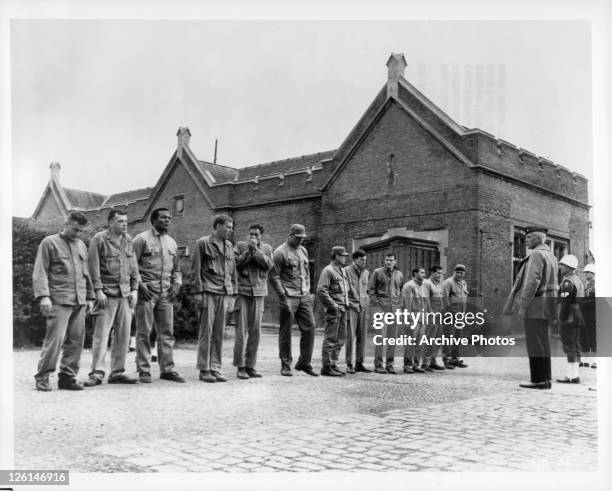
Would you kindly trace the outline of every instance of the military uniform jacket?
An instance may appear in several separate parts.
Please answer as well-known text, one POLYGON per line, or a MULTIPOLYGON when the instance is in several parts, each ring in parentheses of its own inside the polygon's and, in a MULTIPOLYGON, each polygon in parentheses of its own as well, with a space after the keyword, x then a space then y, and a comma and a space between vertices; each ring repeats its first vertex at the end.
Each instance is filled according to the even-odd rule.
POLYGON ((574 272, 563 277, 559 289, 559 321, 564 324, 572 324, 583 325, 584 322, 580 307, 581 300, 584 295, 584 286, 582 282, 574 272))
POLYGON ((557 273, 558 268, 557 261, 547 245, 542 244, 533 249, 533 252, 523 259, 521 267, 507 302, 512 303, 515 313, 521 308, 526 310, 525 318, 556 319, 555 298, 558 290, 557 273))
POLYGON ((366 308, 369 303, 368 289, 369 273, 368 269, 359 269, 354 263, 345 268, 348 281, 349 289, 348 293, 349 307, 354 310, 360 311, 366 308))
POLYGON ((84 305, 86 301, 94 299, 94 292, 88 268, 88 256, 85 244, 81 240, 69 241, 58 233, 44 238, 38 248, 33 271, 33 287, 35 299, 49 296, 53 305, 84 305))
POLYGON ((268 293, 267 284, 269 272, 273 266, 272 250, 271 246, 265 243, 260 243, 257 248, 252 249, 247 242, 241 241, 237 243, 235 250, 238 288, 238 294, 249 296, 266 296, 268 293))
POLYGON ((348 304, 348 280, 344 268, 336 266, 333 263, 328 265, 322 270, 317 287, 318 296, 325 307, 333 309, 337 305, 346 307, 348 304))
POLYGON ((234 251, 232 243, 224 239, 218 240, 213 236, 206 236, 197 240, 196 244, 192 257, 191 277, 192 283, 192 294, 200 294, 204 292, 222 295, 232 295, 237 292, 236 285, 236 267, 234 251))

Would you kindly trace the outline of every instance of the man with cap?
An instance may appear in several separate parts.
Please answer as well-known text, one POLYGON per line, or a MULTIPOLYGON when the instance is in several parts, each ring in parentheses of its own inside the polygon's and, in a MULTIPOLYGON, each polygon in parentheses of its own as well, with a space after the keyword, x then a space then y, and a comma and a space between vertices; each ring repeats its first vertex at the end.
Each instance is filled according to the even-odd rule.
POLYGON ((295 224, 290 227, 290 233, 287 241, 275 250, 273 256, 273 267, 270 273, 269 281, 279 298, 279 357, 281 361, 281 376, 292 376, 291 367, 292 360, 291 347, 291 329, 294 318, 297 322, 301 333, 300 342, 300 356, 295 366, 296 370, 300 370, 312 376, 319 376, 312 369, 311 361, 314 345, 315 328, 314 309, 314 300, 310 292, 310 276, 307 250, 302 244, 307 235, 304 226, 300 224, 295 224))
POLYGON ((338 355, 346 339, 348 296, 348 281, 344 268, 348 255, 344 247, 334 246, 332 250, 332 262, 322 270, 317 287, 317 294, 325 308, 325 332, 322 347, 322 364, 321 375, 328 376, 341 376, 346 374, 337 367, 338 355))
MULTIPOLYGON (((454 274, 442 282, 442 289, 443 301, 446 307, 446 311, 450 312, 454 315, 465 312, 467 307, 468 293, 467 283, 464 279, 466 271, 465 265, 461 264, 457 264, 454 269, 454 274)), ((459 345, 448 346, 446 344, 443 348, 443 358, 445 369, 453 369, 454 367, 467 368, 467 366, 460 358, 461 354, 459 345)), ((453 335, 456 339, 463 337, 463 329, 452 325, 445 326, 447 336, 453 335)))
POLYGON ((559 287, 559 295, 558 318, 560 325, 560 331, 563 348, 568 363, 566 376, 556 381, 560 383, 580 383, 579 370, 580 349, 579 342, 580 332, 583 328, 584 322, 580 308, 580 302, 584 294, 584 285, 575 272, 579 262, 574 255, 565 255, 559 262, 559 269, 561 280, 559 287))
POLYGON ((550 343, 548 331, 549 322, 556 318, 555 298, 558 290, 557 273, 557 262, 549 247, 545 244, 547 227, 534 225, 525 229, 527 247, 533 251, 522 260, 521 267, 503 310, 503 314, 510 315, 515 312, 518 317, 524 320, 527 348, 529 359, 531 379, 530 383, 522 383, 519 387, 537 389, 551 389, 551 372, 550 343))
MULTIPOLYGON (((397 260, 394 252, 390 251, 385 254, 384 267, 375 269, 369 280, 368 290, 372 312, 372 316, 395 312, 400 307, 402 299, 401 294, 401 290, 403 286, 403 276, 397 265, 397 260)), ((375 372, 381 374, 397 374, 393 365, 394 361, 395 345, 391 344, 388 345, 381 343, 375 345, 375 361, 374 359, 375 372), (386 345, 386 353, 382 352, 386 345), (385 358, 383 367, 383 355, 385 358)), ((397 323, 393 321, 385 324, 384 335, 385 340, 397 337, 397 323)))
MULTIPOLYGON (((433 371, 426 362, 425 355, 425 344, 420 343, 423 336, 431 337, 432 329, 424 321, 420 320, 411 326, 405 325, 406 334, 414 338, 416 345, 406 345, 404 351, 404 364, 403 369, 404 373, 424 373, 427 371, 433 371)), ((426 284, 424 282, 426 274, 424 268, 418 267, 412 270, 412 278, 406 282, 402 289, 403 310, 417 314, 421 312, 425 315, 430 312, 429 291, 426 284)))

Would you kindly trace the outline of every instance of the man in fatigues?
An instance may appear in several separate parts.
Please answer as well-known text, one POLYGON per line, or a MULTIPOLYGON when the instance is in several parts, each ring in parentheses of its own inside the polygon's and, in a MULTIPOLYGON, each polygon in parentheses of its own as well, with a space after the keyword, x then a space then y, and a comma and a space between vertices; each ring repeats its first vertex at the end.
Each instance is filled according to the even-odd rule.
POLYGON ((560 383, 580 383, 579 370, 580 348, 580 333, 584 327, 584 321, 580 307, 580 303, 584 295, 584 285, 575 272, 579 262, 574 255, 565 255, 559 262, 559 271, 562 278, 559 287, 559 296, 558 317, 563 348, 568 363, 566 376, 556 381, 560 383))
POLYGON ((112 209, 108 216, 109 228, 98 233, 92 238, 89 249, 89 268, 97 301, 92 312, 94 318, 94 329, 92 345, 92 365, 88 380, 83 385, 94 386, 102 383, 105 373, 105 359, 110 331, 113 329, 113 338, 111 348, 111 362, 108 383, 134 384, 139 380, 124 373, 129 341, 132 315, 131 310, 136 306, 138 285, 140 279, 131 236, 127 233, 128 219, 125 211, 112 209))
MULTIPOLYGON (((443 281, 442 286, 443 297, 446 310, 454 315, 458 313, 465 313, 467 304, 468 294, 467 284, 464 279, 466 271, 466 267, 462 264, 457 264, 454 269, 454 275, 443 281)), ((459 345, 448 346, 444 345, 442 350, 443 354, 444 367, 448 369, 452 367, 467 368, 467 365, 460 359, 461 355, 459 345)), ((448 336, 452 335, 456 338, 463 338, 463 329, 451 325, 445 326, 448 336)))
POLYGON ((322 364, 321 375, 328 376, 342 376, 346 374, 337 367, 338 356, 346 338, 346 331, 348 300, 348 282, 344 268, 348 255, 344 247, 334 246, 332 250, 332 262, 322 270, 317 287, 318 296, 325 308, 325 332, 322 347, 322 364))
POLYGON ((551 389, 551 372, 550 343, 548 331, 549 322, 556 318, 555 298, 558 290, 557 273, 557 262, 549 247, 545 244, 547 228, 543 226, 530 226, 525 229, 527 247, 533 251, 523 259, 521 267, 503 310, 503 314, 510 315, 514 312, 520 318, 524 320, 527 348, 529 358, 531 382, 519 384, 522 388, 543 389, 551 389))
POLYGON ((273 256, 274 266, 270 273, 270 283, 279 298, 279 355, 281 362, 281 376, 292 376, 291 367, 292 360, 291 349, 291 330, 293 319, 297 321, 301 333, 300 342, 300 356, 295 366, 296 370, 300 370, 312 376, 319 376, 312 368, 311 362, 314 345, 315 327, 314 310, 314 300, 310 292, 310 276, 307 250, 302 244, 306 235, 305 226, 298 224, 293 224, 290 229, 290 233, 287 241, 275 250, 273 256))
POLYGON ((141 278, 139 286, 136 308, 137 347, 136 362, 140 383, 152 383, 150 370, 151 356, 150 335, 154 323, 157 334, 158 361, 161 379, 182 383, 186 381, 174 370, 173 349, 174 344, 173 323, 173 300, 179 292, 182 282, 176 242, 167 234, 171 218, 168 208, 157 208, 151 212, 152 228, 139 234, 134 238, 133 247, 141 278))
POLYGON ((352 254, 353 263, 345 269, 348 281, 348 298, 349 302, 347 324, 346 355, 347 373, 352 374, 356 372, 372 373, 372 370, 365 367, 364 362, 367 331, 367 317, 369 305, 369 297, 367 292, 369 276, 369 271, 365 268, 367 256, 363 250, 359 249, 352 254), (355 345, 355 364, 353 364, 353 345, 355 345))
MULTIPOLYGON (((428 294, 430 310, 433 314, 441 314, 443 309, 443 297, 442 286, 443 268, 439 265, 435 265, 430 268, 430 275, 428 279, 424 280, 424 286, 428 294)), ((445 366, 437 364, 436 357, 440 351, 440 347, 434 344, 425 348, 426 363, 429 369, 434 370, 444 370, 445 366)), ((435 339, 440 339, 443 333, 443 324, 436 322, 431 325, 431 337, 435 339)), ((450 369, 454 369, 454 366, 449 366, 450 369)))
POLYGON ((260 241, 265 229, 260 224, 254 224, 249 227, 249 240, 245 242, 241 241, 236 244, 235 252, 236 260, 238 291, 238 308, 236 312, 236 334, 234 348, 234 364, 238 369, 237 377, 240 379, 261 378, 262 376, 255 368, 260 337, 261 325, 264 308, 264 299, 268 293, 267 284, 269 272, 273 266, 272 249, 269 244, 260 241))
MULTIPOLYGON (((375 269, 369 280, 368 291, 370 298, 370 303, 373 316, 378 313, 383 313, 394 312, 401 306, 401 291, 403 284, 403 276, 397 267, 397 261, 394 252, 390 251, 385 256, 385 263, 384 267, 375 269)), ((375 372, 381 374, 390 373, 388 374, 397 374, 393 366, 395 346, 390 344, 386 346, 386 353, 383 352, 385 346, 377 344, 375 347, 375 358, 374 362, 375 372), (383 354, 386 354, 385 364, 383 367, 383 354)), ((397 337, 397 324, 394 322, 387 323, 384 329, 384 339, 397 337)))
POLYGON ((45 237, 38 248, 33 271, 33 288, 35 297, 39 302, 41 311, 46 318, 46 330, 35 380, 36 389, 42 391, 52 391, 49 382, 49 375, 55 371, 60 352, 61 356, 58 380, 58 389, 82 390, 83 386, 76 379, 85 336, 85 310, 93 305, 94 294, 87 263, 88 259, 86 245, 79 239, 87 225, 87 218, 82 212, 70 212, 64 227, 59 233, 45 237))
MULTIPOLYGON (((425 362, 424 353, 426 345, 420 343, 421 339, 423 335, 429 336, 431 331, 423 320, 419 320, 414 326, 405 325, 405 334, 414 338, 414 345, 405 345, 404 350, 404 364, 403 369, 404 373, 423 373, 433 370, 427 367, 425 362)), ((412 270, 412 278, 402 287, 402 296, 403 308, 408 311, 416 314, 420 313, 424 316, 430 311, 429 304, 429 292, 424 282, 426 274, 424 268, 416 268, 412 270)))
POLYGON ((214 234, 198 239, 192 255, 191 277, 192 281, 191 287, 194 295, 194 301, 199 310, 199 337, 198 342, 197 365, 200 380, 206 382, 227 382, 222 373, 222 357, 223 337, 227 313, 230 306, 231 297, 236 291, 236 266, 233 245, 229 240, 233 233, 233 221, 228 215, 217 215, 213 221, 214 234))

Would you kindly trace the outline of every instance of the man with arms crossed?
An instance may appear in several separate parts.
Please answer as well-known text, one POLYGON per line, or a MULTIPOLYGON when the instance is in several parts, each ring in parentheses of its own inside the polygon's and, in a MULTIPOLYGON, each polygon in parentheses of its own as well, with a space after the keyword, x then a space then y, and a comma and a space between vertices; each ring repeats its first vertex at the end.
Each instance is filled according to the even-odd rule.
POLYGON ((213 221, 214 234, 198 239, 192 255, 192 288, 195 304, 199 309, 200 319, 197 360, 197 366, 200 380, 211 383, 218 382, 226 382, 226 378, 222 374, 222 356, 223 336, 227 312, 230 305, 231 296, 236 292, 236 266, 233 245, 229 240, 233 233, 233 221, 229 216, 221 214, 215 217, 213 221))
POLYGON ((293 319, 297 321, 301 333, 300 342, 300 356, 295 366, 296 370, 300 370, 312 376, 319 376, 312 368, 311 362, 314 345, 315 323, 313 310, 314 304, 313 297, 310 293, 310 276, 307 250, 302 244, 306 235, 305 227, 300 224, 293 224, 290 229, 290 233, 287 241, 275 250, 273 256, 274 266, 270 273, 270 283, 279 298, 279 356, 281 360, 281 376, 292 376, 291 367, 292 360, 291 349, 291 330, 293 319))
POLYGON ((236 321, 236 333, 234 349, 234 364, 238 369, 237 377, 240 379, 261 378, 262 376, 255 368, 260 337, 261 323, 263 314, 265 297, 268 293, 267 284, 269 272, 273 265, 273 250, 269 244, 260 241, 265 229, 260 224, 254 224, 249 227, 249 240, 245 242, 241 241, 236 244, 235 252, 236 260, 238 291, 238 307, 236 321))
MULTIPOLYGON (((385 256, 384 267, 375 269, 369 280, 368 293, 370 296, 370 303, 373 316, 380 313, 394 312, 401 306, 401 291, 403 284, 403 276, 397 267, 397 262, 394 251, 389 251, 385 256)), ((385 366, 383 366, 383 352, 385 345, 377 344, 375 347, 375 359, 374 364, 376 373, 383 374, 387 373, 392 374, 397 374, 393 366, 395 346, 390 344, 386 346, 386 355, 385 366)), ((384 329, 384 339, 397 338, 397 324, 393 322, 386 325, 384 329)))
POLYGON ((140 279, 131 236, 127 233, 128 219, 125 211, 112 209, 108 216, 108 229, 98 233, 92 238, 89 249, 89 268, 96 297, 96 304, 93 312, 94 318, 94 329, 92 345, 92 365, 88 380, 83 385, 94 386, 102 383, 105 373, 105 358, 110 330, 113 328, 113 338, 111 348, 111 363, 108 383, 134 384, 138 382, 137 378, 125 374, 125 362, 128 349, 132 314, 131 310, 136 306, 138 285, 140 279))
POLYGON ((180 383, 186 382, 174 369, 173 350, 174 343, 173 326, 173 300, 180 290, 182 282, 176 242, 167 234, 171 218, 168 208, 157 208, 151 212, 152 228, 137 235, 133 242, 134 253, 137 261, 141 278, 139 286, 136 310, 137 345, 136 362, 140 383, 151 383, 150 365, 151 359, 150 334, 154 323, 157 334, 158 358, 160 378, 180 383))
POLYGON ((58 359, 61 351, 60 368, 58 382, 59 389, 82 390, 83 386, 76 381, 85 335, 85 310, 92 307, 94 295, 87 263, 88 259, 86 245, 79 239, 87 225, 87 218, 82 212, 70 212, 64 227, 59 233, 45 237, 39 245, 33 271, 33 288, 35 297, 39 302, 41 311, 46 318, 46 330, 37 372, 35 375, 36 389, 42 391, 51 391, 49 376, 56 368, 58 359))
POLYGON ((555 299, 558 290, 557 273, 558 267, 556 259, 545 242, 546 238, 547 227, 534 225, 525 228, 527 248, 533 251, 523 259, 518 275, 503 310, 503 314, 510 315, 516 313, 519 318, 524 320, 531 379, 530 383, 519 384, 521 388, 540 389, 551 389, 551 372, 550 343, 548 329, 549 321, 556 319, 556 310, 555 299))
POLYGON ((369 271, 365 269, 366 261, 366 254, 363 250, 359 249, 353 253, 353 263, 345 269, 348 281, 348 300, 349 302, 347 323, 346 355, 347 373, 351 374, 358 372, 371 373, 372 370, 365 367, 364 363, 367 329, 367 318, 369 299, 367 292, 369 276, 369 271), (353 366, 353 346, 355 343, 355 363, 353 366))

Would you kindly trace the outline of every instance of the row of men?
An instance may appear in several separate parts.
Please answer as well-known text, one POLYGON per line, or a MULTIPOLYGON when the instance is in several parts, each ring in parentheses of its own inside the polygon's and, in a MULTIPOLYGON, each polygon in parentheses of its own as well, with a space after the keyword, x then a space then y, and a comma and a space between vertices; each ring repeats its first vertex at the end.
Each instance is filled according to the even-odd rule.
POLYGON ((580 383, 579 371, 581 350, 596 354, 595 296, 595 269, 593 264, 586 265, 584 271, 587 282, 586 287, 576 273, 578 266, 578 259, 569 253, 558 261, 546 243, 547 226, 533 225, 526 228, 526 245, 530 252, 522 261, 521 267, 503 310, 504 314, 515 315, 524 320, 524 324, 531 379, 530 382, 518 384, 523 388, 536 389, 550 389, 552 385, 550 340, 548 331, 551 320, 558 320, 563 348, 567 358, 567 376, 557 379, 559 383, 580 383))
MULTIPOLYGON (((128 219, 124 211, 110 210, 108 217, 108 228, 93 237, 88 251, 80 237, 87 225, 86 216, 79 212, 71 212, 62 231, 43 239, 38 250, 33 273, 34 293, 47 320, 47 327, 35 380, 37 390, 50 391, 49 375, 55 371, 61 353, 58 386, 63 389, 76 390, 101 384, 106 374, 105 359, 109 335, 113 331, 109 383, 151 383, 151 331, 156 329, 160 378, 177 382, 185 381, 174 369, 173 302, 182 284, 176 243, 168 234, 171 217, 167 208, 158 208, 151 213, 152 228, 131 238, 127 232, 128 219), (84 318, 87 311, 94 315, 92 365, 88 380, 83 385, 76 380, 84 339, 84 318), (132 309, 135 311, 137 378, 128 375, 125 369, 132 309)), ((262 377, 256 369, 261 324, 268 282, 279 297, 279 353, 282 376, 292 376, 291 327, 296 321, 300 331, 300 353, 295 369, 317 377, 311 365, 315 331, 314 299, 310 292, 308 253, 302 244, 306 236, 305 228, 298 224, 292 225, 286 242, 275 250, 260 240, 265 229, 257 223, 249 227, 249 239, 233 245, 229 240, 233 232, 233 221, 228 215, 214 217, 212 234, 197 240, 191 260, 191 291, 199 313, 197 364, 200 381, 223 382, 222 359, 223 334, 228 311, 235 303, 236 331, 233 362, 239 379, 262 377)), ((348 254, 342 246, 332 247, 332 261, 322 270, 317 288, 318 296, 325 308, 325 332, 322 351, 322 375, 341 376, 346 374, 338 368, 339 353, 345 343, 347 372, 371 372, 364 364, 368 312, 392 312, 401 306, 418 310, 417 299, 426 290, 433 309, 463 310, 467 298, 464 266, 458 265, 453 276, 442 282, 442 268, 436 265, 426 281, 423 268, 413 270, 413 278, 405 284, 392 252, 385 257, 385 265, 368 275, 365 252, 358 250, 353 255, 353 263, 345 268, 348 254)), ((467 367, 459 357, 458 347, 445 349, 443 365, 436 363, 436 350, 407 347, 404 353, 404 372, 419 372, 467 367)), ((394 373, 394 346, 376 345, 374 369, 377 373, 394 373)), ((389 323, 384 336, 396 337, 398 326, 389 323)), ((433 326, 434 336, 443 334, 433 326)))

